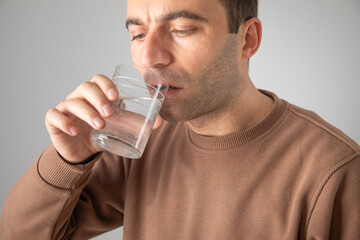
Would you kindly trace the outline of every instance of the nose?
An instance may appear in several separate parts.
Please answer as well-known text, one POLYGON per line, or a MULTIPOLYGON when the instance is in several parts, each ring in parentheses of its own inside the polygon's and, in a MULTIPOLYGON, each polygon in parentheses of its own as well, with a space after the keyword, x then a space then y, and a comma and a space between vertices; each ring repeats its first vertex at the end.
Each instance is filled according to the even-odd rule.
POLYGON ((168 66, 171 62, 172 61, 172 57, 170 52, 166 45, 166 40, 159 34, 152 32, 154 33, 148 33, 146 36, 142 45, 141 54, 141 62, 142 66, 150 68, 160 68, 168 66))

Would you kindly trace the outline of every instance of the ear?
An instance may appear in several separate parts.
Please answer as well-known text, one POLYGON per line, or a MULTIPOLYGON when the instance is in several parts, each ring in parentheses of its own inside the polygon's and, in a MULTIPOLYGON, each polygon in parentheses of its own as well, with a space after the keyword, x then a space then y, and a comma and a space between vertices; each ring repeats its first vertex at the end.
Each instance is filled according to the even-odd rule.
POLYGON ((242 52, 241 56, 241 60, 246 60, 246 61, 256 53, 260 45, 262 36, 262 25, 259 19, 257 18, 251 18, 243 23, 240 27, 239 30, 240 35, 242 39, 241 49, 238 49, 242 52))

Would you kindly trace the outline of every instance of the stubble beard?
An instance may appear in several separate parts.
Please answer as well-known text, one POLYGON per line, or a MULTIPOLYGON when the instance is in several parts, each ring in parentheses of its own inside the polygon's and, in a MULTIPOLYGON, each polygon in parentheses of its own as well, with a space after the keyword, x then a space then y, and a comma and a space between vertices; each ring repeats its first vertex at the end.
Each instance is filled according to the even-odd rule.
MULTIPOLYGON (((215 116, 231 109, 234 104, 235 100, 240 93, 240 86, 241 78, 239 72, 237 60, 237 40, 236 34, 229 34, 228 38, 224 47, 216 56, 214 59, 207 64, 198 76, 193 76, 186 72, 180 72, 176 73, 172 72, 168 72, 167 75, 176 82, 183 82, 186 87, 188 87, 187 91, 191 91, 191 93, 184 99, 179 108, 172 112, 171 110, 161 109, 160 114, 163 119, 173 122, 182 121, 187 121, 211 117, 215 116)), ((170 105, 168 109, 172 109, 170 105)))

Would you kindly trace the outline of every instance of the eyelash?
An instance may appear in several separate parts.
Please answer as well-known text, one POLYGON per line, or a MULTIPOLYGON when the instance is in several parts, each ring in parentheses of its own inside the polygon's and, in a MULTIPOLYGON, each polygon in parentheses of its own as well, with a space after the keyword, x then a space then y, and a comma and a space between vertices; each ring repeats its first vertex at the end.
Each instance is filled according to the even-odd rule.
POLYGON ((180 37, 184 37, 189 36, 196 32, 197 29, 195 28, 187 30, 175 30, 177 29, 172 30, 172 32, 180 36, 180 37))
POLYGON ((141 40, 147 35, 145 34, 138 34, 140 35, 133 36, 131 39, 131 41, 137 40, 141 40))
MULTIPOLYGON (((195 28, 187 30, 177 30, 175 29, 171 31, 173 33, 179 36, 180 37, 186 37, 191 35, 196 32, 197 29, 195 28)), ((143 40, 145 38, 146 34, 138 34, 140 35, 136 35, 131 38, 131 41, 138 40, 143 40)))

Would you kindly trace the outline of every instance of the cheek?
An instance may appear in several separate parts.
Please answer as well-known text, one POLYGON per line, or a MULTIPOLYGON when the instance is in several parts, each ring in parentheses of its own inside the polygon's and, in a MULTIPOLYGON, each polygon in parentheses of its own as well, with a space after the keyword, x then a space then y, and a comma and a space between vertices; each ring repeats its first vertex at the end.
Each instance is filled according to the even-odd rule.
POLYGON ((216 55, 215 46, 214 44, 209 43, 209 41, 200 41, 195 44, 193 43, 187 45, 183 45, 180 51, 177 51, 176 58, 178 62, 182 67, 184 69, 188 72, 191 73, 195 73, 200 71, 208 65, 208 64, 214 57, 216 55))

